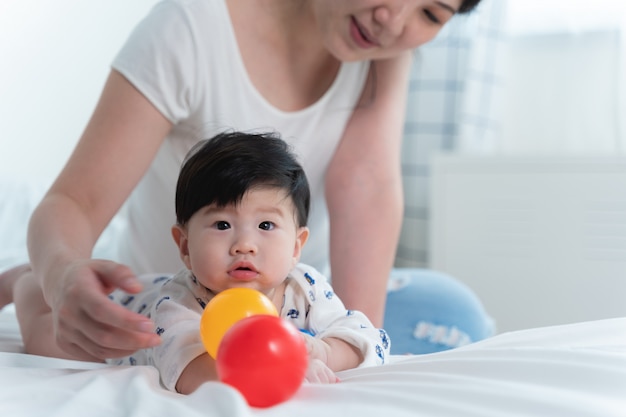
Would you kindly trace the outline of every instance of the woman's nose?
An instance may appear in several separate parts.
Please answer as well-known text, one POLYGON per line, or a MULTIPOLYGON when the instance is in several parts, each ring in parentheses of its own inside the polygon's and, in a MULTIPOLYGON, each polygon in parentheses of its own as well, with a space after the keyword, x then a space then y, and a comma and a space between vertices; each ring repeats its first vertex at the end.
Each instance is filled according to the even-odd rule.
POLYGON ((399 0, 397 1, 391 1, 384 5, 377 8, 374 12, 374 20, 379 24, 390 34, 394 36, 400 36, 404 30, 408 16, 409 8, 405 0, 399 0))

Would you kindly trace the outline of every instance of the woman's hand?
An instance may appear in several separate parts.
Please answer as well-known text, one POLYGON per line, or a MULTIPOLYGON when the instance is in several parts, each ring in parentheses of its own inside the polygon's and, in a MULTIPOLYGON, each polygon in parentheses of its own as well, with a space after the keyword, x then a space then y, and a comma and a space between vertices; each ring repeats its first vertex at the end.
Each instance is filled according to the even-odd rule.
MULTIPOLYGON (((69 353, 83 357, 104 358, 119 357, 159 342, 152 325, 146 318, 128 311, 110 301, 106 296, 116 287, 131 293, 139 292, 140 286, 133 274, 127 267, 109 261, 89 260, 97 239, 149 167, 172 124, 164 115, 119 72, 112 69, 95 110, 70 158, 31 218, 28 230, 28 244, 30 261, 35 275, 42 288, 47 305, 51 308, 54 336, 60 348, 69 353)), ((46 306, 33 305, 33 310, 46 306)))
POLYGON ((116 287, 132 294, 141 291, 141 285, 129 268, 111 261, 87 259, 72 263, 63 270, 57 285, 49 292, 46 299, 52 311, 53 328, 58 346, 65 351, 78 357, 104 359, 126 356, 137 350, 158 345, 160 340, 151 321, 143 316, 132 312, 116 304, 107 297, 116 287))

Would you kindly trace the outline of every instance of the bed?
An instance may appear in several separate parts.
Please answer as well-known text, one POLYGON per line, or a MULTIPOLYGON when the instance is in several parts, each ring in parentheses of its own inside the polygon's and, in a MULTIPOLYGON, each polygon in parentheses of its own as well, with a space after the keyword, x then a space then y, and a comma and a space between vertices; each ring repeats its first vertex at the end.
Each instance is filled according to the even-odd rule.
POLYGON ((505 333, 481 342, 439 353, 416 356, 395 356, 389 365, 340 372, 341 383, 334 385, 304 384, 291 400, 268 409, 250 408, 236 391, 221 383, 207 383, 192 395, 184 396, 169 392, 160 387, 157 372, 151 367, 114 367, 98 364, 54 359, 24 354, 13 309, 9 307, 0 313, 0 415, 5 416, 155 416, 300 416, 364 416, 481 416, 568 416, 610 417, 626 415, 626 319, 613 319, 505 333))
MULTIPOLYGON (((160 387, 157 372, 151 367, 115 367, 102 364, 54 359, 25 354, 13 306, 9 305, 0 312, 0 416, 60 416, 64 417, 103 416, 232 416, 304 417, 360 416, 364 417, 441 416, 509 416, 626 417, 626 318, 609 319, 518 331, 500 334, 486 340, 444 352, 414 356, 394 356, 388 365, 346 371, 339 374, 342 382, 334 385, 304 384, 291 400, 268 409, 250 408, 234 389, 218 382, 205 384, 192 395, 184 396, 169 392, 160 387)), ((19 262, 25 256, 23 230, 30 211, 46 186, 28 187, 0 182, 0 268, 19 262)), ((100 245, 100 254, 106 256, 106 234, 100 245)), ((125 225, 117 221, 108 234, 125 225)))

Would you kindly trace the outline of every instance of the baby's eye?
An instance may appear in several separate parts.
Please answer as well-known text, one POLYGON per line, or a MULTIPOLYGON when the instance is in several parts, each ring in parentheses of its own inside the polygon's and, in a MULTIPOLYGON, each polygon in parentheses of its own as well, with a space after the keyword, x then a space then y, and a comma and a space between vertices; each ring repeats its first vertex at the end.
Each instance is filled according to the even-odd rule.
POLYGON ((219 230, 226 230, 231 228, 229 227, 231 227, 229 223, 225 221, 219 221, 215 222, 215 227, 219 230))
POLYGON ((272 222, 268 221, 264 221, 259 224, 259 228, 263 230, 272 230, 275 226, 276 225, 272 222))

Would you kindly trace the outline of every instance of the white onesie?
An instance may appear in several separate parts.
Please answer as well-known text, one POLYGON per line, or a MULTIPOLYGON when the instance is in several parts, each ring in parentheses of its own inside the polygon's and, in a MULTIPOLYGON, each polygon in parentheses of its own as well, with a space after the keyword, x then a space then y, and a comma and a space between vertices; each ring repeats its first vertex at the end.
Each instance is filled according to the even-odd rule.
POLYGON ((292 146, 306 172, 311 188, 310 236, 301 260, 313 266, 328 276, 328 218, 324 196, 324 180, 325 172, 364 86, 369 67, 369 62, 343 63, 331 87, 316 103, 300 111, 290 112, 281 111, 267 102, 253 85, 244 67, 226 5, 223 0, 166 0, 157 4, 149 14, 136 28, 114 61, 113 67, 129 80, 174 126, 149 169, 126 203, 126 212, 130 226, 121 237, 115 260, 130 266, 138 274, 157 272, 174 273, 183 266, 169 231, 175 222, 174 207, 175 184, 181 164, 187 152, 198 140, 205 139, 225 130, 258 131, 276 131, 292 146))
MULTIPOLYGON (((155 322, 156 330, 163 340, 158 347, 141 350, 128 357, 108 361, 120 365, 153 365, 159 370, 162 385, 174 392, 176 383, 185 367, 194 359, 205 352, 200 335, 200 321, 203 309, 215 295, 200 284, 189 270, 184 269, 173 277, 165 276, 152 276, 149 282, 144 282, 144 291, 138 295, 128 295, 118 290, 110 296, 113 300, 131 310, 148 316, 155 322)), ((308 265, 298 264, 289 274, 283 300, 283 304, 279 311, 279 316, 289 321, 300 330, 304 330, 318 338, 332 337, 344 340, 358 348, 365 358, 360 367, 384 364, 389 354, 390 340, 385 330, 375 328, 366 316, 358 311, 346 310, 342 302, 335 294, 324 276, 308 265)))

